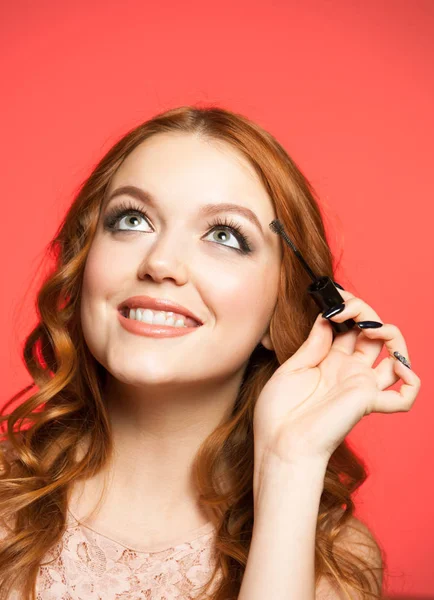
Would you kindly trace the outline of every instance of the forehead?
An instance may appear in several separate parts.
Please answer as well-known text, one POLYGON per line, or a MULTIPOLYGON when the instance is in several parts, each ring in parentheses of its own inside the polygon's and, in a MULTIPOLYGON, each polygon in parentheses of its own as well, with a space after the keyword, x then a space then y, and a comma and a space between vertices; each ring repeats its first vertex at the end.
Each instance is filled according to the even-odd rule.
POLYGON ((191 202, 196 196, 204 202, 213 201, 239 201, 247 203, 249 198, 253 198, 256 203, 261 200, 272 209, 271 201, 254 168, 243 155, 229 145, 219 141, 200 138, 194 135, 165 133, 155 135, 141 144, 130 153, 113 176, 108 189, 108 195, 120 185, 128 184, 135 185, 147 190, 158 198, 162 198, 167 194, 182 200, 191 202))

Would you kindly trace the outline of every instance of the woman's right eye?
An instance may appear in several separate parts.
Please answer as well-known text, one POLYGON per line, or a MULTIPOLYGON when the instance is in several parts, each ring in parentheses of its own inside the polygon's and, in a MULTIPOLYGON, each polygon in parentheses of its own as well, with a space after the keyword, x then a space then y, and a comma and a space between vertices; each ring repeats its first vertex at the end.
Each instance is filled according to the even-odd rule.
POLYGON ((127 210, 115 210, 107 216, 104 222, 104 226, 108 229, 114 231, 143 231, 143 229, 137 229, 136 226, 141 224, 145 225, 148 220, 147 214, 144 211, 135 209, 129 209, 127 210), (118 224, 120 224, 125 220, 126 227, 118 227, 118 224))

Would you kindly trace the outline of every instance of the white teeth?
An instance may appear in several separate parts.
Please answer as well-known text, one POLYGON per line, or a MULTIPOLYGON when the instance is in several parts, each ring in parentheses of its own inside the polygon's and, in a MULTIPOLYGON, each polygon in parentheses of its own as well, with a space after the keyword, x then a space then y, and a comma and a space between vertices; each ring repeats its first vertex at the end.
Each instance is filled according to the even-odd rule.
POLYGON ((153 311, 149 309, 144 309, 139 308, 135 309, 129 309, 129 318, 141 321, 146 323, 163 325, 167 326, 182 327, 186 327, 184 320, 181 318, 175 320, 174 313, 172 312, 158 311, 153 311))

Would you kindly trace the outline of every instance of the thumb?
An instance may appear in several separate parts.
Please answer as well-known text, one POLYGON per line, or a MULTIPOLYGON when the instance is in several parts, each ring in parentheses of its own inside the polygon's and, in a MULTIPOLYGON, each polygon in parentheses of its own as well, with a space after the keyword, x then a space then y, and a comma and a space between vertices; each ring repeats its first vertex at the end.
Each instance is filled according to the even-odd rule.
POLYGON ((307 338, 295 353, 281 365, 282 370, 289 373, 298 370, 302 370, 315 367, 326 357, 330 349, 331 344, 333 340, 333 332, 330 323, 322 317, 321 311, 315 321, 307 338))

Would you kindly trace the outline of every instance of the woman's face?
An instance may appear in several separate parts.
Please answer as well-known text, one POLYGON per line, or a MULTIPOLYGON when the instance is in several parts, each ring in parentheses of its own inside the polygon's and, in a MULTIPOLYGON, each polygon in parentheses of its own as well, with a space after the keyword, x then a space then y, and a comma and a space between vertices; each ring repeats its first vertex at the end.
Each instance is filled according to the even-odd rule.
POLYGON ((279 239, 267 226, 276 216, 270 199, 254 170, 246 160, 228 145, 202 140, 194 135, 157 134, 140 145, 127 157, 113 177, 102 207, 97 230, 86 262, 82 292, 81 315, 84 337, 92 355, 118 380, 135 386, 174 385, 219 382, 242 373, 253 350, 260 341, 271 350, 271 342, 267 331, 277 298, 281 258, 279 239), (117 306, 124 300, 137 294, 172 300, 192 311, 204 324, 190 333, 177 337, 151 337, 132 333, 120 325, 117 306), (200 212, 205 204, 234 203, 252 211, 259 221, 262 231, 244 215, 224 210, 210 216, 200 212), (113 226, 114 230, 107 229, 107 218, 120 204, 147 212, 147 219, 136 212, 124 213, 113 226), (153 195, 155 206, 126 193, 113 196, 122 186, 134 186, 153 195), (240 227, 248 239, 249 250, 237 231, 211 224, 219 219, 240 227))

